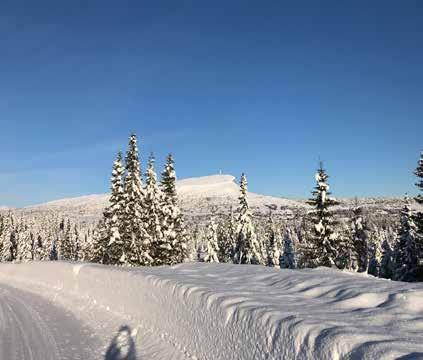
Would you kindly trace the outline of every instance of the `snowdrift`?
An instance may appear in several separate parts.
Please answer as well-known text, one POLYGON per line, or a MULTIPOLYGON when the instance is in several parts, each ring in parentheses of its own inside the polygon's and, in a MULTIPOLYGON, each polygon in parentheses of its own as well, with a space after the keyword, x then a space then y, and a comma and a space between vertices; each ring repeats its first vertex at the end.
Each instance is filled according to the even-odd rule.
POLYGON ((94 303, 117 314, 129 315, 134 323, 141 324, 159 337, 167 337, 191 359, 343 359, 423 358, 423 284, 409 284, 377 279, 363 275, 347 273, 329 269, 281 270, 257 266, 193 263, 170 267, 127 269, 88 264, 76 264, 57 262, 23 264, 0 264, 0 281, 16 286, 28 285, 28 289, 39 289, 40 295, 83 299, 87 303, 94 303))

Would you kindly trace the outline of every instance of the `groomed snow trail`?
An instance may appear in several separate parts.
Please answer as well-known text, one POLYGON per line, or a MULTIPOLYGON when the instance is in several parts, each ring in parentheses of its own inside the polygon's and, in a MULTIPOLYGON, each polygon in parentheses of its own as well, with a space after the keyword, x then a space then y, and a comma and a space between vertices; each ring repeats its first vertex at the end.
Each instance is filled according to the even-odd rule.
POLYGON ((91 330, 75 318, 72 313, 56 306, 51 302, 39 296, 4 285, 0 285, 0 360, 24 360, 29 359, 61 360, 70 359, 79 360, 101 358, 101 349, 98 339, 91 336, 91 330))
MULTIPOLYGON (((95 359, 99 352, 105 360, 126 360, 145 359, 154 360, 179 359, 184 360, 315 359, 329 360, 364 359, 423 359, 423 283, 410 284, 379 279, 369 276, 328 269, 280 270, 259 266, 195 263, 153 268, 148 267, 131 269, 79 263, 45 262, 37 263, 0 265, 0 283, 12 284, 50 300, 65 313, 71 312, 78 321, 64 325, 64 329, 83 331, 79 323, 86 324, 100 341, 102 350, 89 353, 87 359, 95 359)), ((62 338, 49 330, 54 340, 46 345, 60 352, 64 347, 62 338)), ((63 315, 53 310, 53 318, 62 323, 63 315)), ((24 329, 25 340, 31 337, 31 330, 24 329)), ((25 328, 12 318, 11 323, 18 324, 17 331, 25 328)), ((27 302, 34 308, 35 298, 30 297, 27 302)), ((46 328, 53 323, 45 320, 46 328)), ((93 345, 89 342, 84 351, 93 345)), ((13 299, 5 302, 17 303, 13 299)))

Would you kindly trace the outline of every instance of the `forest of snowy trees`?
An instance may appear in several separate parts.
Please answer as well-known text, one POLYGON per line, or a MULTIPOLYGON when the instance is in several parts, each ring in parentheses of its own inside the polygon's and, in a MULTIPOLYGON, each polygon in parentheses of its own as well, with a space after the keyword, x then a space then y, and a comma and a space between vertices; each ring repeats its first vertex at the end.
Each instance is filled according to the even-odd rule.
POLYGON ((275 216, 270 211, 266 218, 255 216, 249 208, 246 176, 242 174, 239 185, 239 206, 225 214, 218 214, 212 211, 206 225, 186 220, 179 206, 176 188, 176 176, 173 157, 169 155, 159 179, 156 172, 154 155, 150 155, 144 174, 142 173, 136 135, 132 135, 129 140, 129 148, 124 158, 120 152, 113 164, 109 204, 98 224, 84 225, 71 218, 62 218, 52 212, 24 216, 18 212, 11 211, 0 214, 0 260, 4 262, 10 261, 53 260, 86 261, 111 265, 134 266, 147 266, 170 265, 187 261, 224 262, 238 264, 253 264, 291 269, 323 266, 367 273, 379 277, 403 281, 423 281, 423 214, 421 210, 412 210, 412 202, 423 206, 423 152, 420 157, 416 171, 418 195, 411 199, 406 197, 397 221, 388 221, 382 224, 373 222, 369 214, 356 202, 347 216, 340 216, 332 210, 338 204, 329 191, 328 177, 322 163, 315 176, 316 184, 307 203, 311 206, 307 214, 295 222, 275 216))

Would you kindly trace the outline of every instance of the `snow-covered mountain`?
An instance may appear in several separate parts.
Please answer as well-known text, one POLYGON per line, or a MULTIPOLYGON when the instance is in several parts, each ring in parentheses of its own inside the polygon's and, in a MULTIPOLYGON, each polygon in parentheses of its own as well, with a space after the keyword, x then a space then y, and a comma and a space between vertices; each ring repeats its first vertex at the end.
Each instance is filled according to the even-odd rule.
MULTIPOLYGON (((179 196, 180 204, 184 212, 189 215, 198 216, 206 215, 213 211, 220 213, 228 213, 233 206, 234 210, 238 203, 239 187, 233 175, 212 175, 201 177, 184 179, 177 181, 177 191, 179 196)), ((95 194, 72 198, 57 200, 25 208, 24 212, 34 212, 53 211, 73 216, 92 218, 98 218, 108 203, 109 194, 95 194)), ((271 208, 274 213, 282 214, 289 213, 294 209, 303 208, 307 205, 301 202, 282 198, 262 195, 253 193, 249 193, 249 199, 250 205, 253 211, 261 214, 267 214, 271 208)))
MULTIPOLYGON (((196 217, 207 217, 212 211, 218 214, 229 213, 231 209, 235 210, 238 203, 239 187, 234 176, 230 175, 213 175, 200 177, 184 179, 177 181, 177 190, 182 210, 186 215, 196 217)), ((107 205, 109 194, 95 194, 71 198, 57 200, 21 209, 25 214, 32 213, 48 212, 53 211, 62 215, 82 219, 89 222, 99 218, 107 205)), ((300 213, 304 213, 309 207, 304 200, 294 200, 285 198, 263 195, 249 192, 249 203, 252 210, 256 215, 267 215, 271 209, 274 215, 288 218, 300 213)), ((404 203, 401 198, 358 198, 359 204, 374 214, 387 214, 397 213, 404 203)), ((339 213, 348 212, 354 205, 355 199, 337 199, 341 203, 336 208, 339 213)))

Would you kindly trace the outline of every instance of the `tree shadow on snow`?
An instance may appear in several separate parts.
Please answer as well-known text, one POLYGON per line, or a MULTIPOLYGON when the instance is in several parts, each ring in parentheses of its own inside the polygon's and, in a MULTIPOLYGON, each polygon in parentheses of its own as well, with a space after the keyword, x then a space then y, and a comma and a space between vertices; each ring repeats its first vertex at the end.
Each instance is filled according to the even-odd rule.
POLYGON ((105 360, 136 360, 136 354, 135 343, 133 339, 131 334, 131 330, 129 326, 122 326, 116 335, 111 342, 105 356, 105 360))

